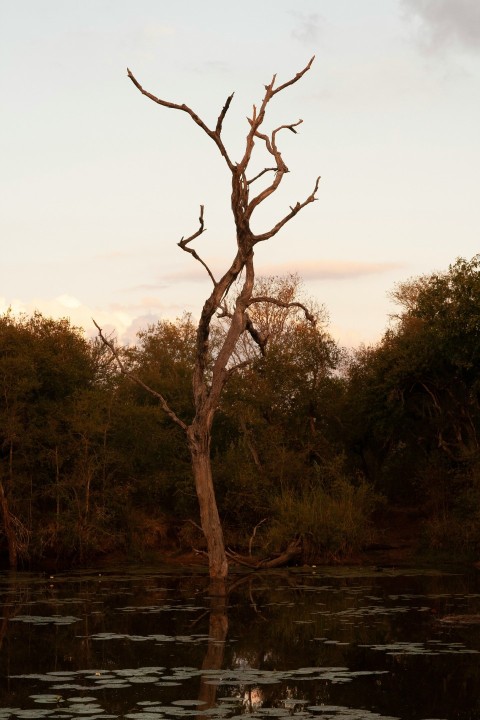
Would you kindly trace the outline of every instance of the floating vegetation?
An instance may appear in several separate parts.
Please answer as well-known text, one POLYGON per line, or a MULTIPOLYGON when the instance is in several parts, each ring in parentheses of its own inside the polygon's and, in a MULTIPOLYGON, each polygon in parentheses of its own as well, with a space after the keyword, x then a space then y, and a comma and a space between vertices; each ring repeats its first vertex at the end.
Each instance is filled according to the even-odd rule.
POLYGON ((478 654, 480 650, 474 649, 469 649, 462 643, 445 643, 437 642, 431 647, 424 643, 418 642, 404 642, 400 641, 394 643, 374 645, 359 645, 359 647, 364 647, 378 651, 383 651, 390 655, 437 655, 441 653, 454 654, 478 654))
POLYGON ((8 681, 0 692, 0 720, 34 719, 146 720, 183 718, 241 720, 253 718, 301 718, 307 720, 392 720, 412 716, 413 698, 417 720, 444 716, 460 720, 480 716, 479 693, 466 694, 464 677, 476 677, 480 644, 480 576, 396 571, 377 572, 362 568, 297 569, 250 575, 235 586, 228 599, 230 606, 220 612, 208 596, 201 577, 136 572, 129 575, 75 574, 48 579, 36 577, 4 588, 6 631, 0 662, 0 672, 8 681), (457 713, 458 697, 463 701, 464 715, 457 713), (427 693, 429 683, 436 691, 427 693))
POLYGON ((133 642, 139 642, 154 641, 158 643, 167 643, 172 642, 194 644, 208 640, 208 635, 204 634, 186 635, 176 635, 172 636, 160 634, 144 635, 131 635, 127 634, 102 632, 88 636, 93 640, 129 640, 133 642))
MULTIPOLYGON (((85 690, 101 687, 128 687, 136 684, 166 682, 180 683, 201 677, 206 684, 247 686, 269 684, 277 684, 291 680, 302 681, 328 681, 332 683, 342 683, 349 682, 357 677, 368 675, 381 675, 389 672, 385 670, 350 671, 347 667, 308 667, 289 670, 264 670, 248 667, 240 667, 236 669, 223 670, 195 668, 172 668, 165 675, 165 668, 144 667, 140 668, 113 670, 107 673, 87 671, 79 671, 64 678, 69 680, 75 677, 85 682, 81 687, 85 690)), ((61 688, 60 678, 52 673, 26 675, 10 676, 15 679, 34 680, 44 682, 54 682, 56 689, 61 688)), ((61 698, 61 695, 36 695, 35 697, 61 698)))
POLYGON ((337 720, 399 720, 399 717, 386 716, 363 709, 358 709, 341 706, 335 706, 322 705, 318 706, 312 706, 306 707, 309 711, 320 714, 323 720, 327 720, 331 718, 337 720))
POLYGON ((439 621, 446 624, 457 625, 480 625, 480 614, 470 615, 462 615, 450 615, 439 618, 439 621))
POLYGON ((194 612, 203 611, 207 608, 203 606, 187 605, 176 605, 164 604, 166 605, 136 606, 129 606, 118 608, 119 611, 127 613, 144 614, 154 614, 166 612, 194 612))
POLYGON ((63 616, 59 615, 47 616, 19 615, 14 617, 10 618, 10 622, 21 622, 36 625, 46 625, 50 624, 55 625, 69 625, 79 621, 82 619, 71 616, 63 616))

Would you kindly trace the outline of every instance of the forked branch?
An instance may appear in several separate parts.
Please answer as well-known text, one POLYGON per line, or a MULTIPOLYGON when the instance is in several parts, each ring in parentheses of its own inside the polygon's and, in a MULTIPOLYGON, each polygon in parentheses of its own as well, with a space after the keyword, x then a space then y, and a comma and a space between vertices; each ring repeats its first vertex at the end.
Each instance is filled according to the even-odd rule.
POLYGON ((247 181, 247 185, 249 185, 254 182, 266 173, 269 172, 276 172, 277 168, 275 167, 271 167, 273 168, 266 168, 264 169, 252 178, 251 179, 247 181))
POLYGON ((121 373, 137 384, 149 393, 158 399, 163 410, 170 418, 174 422, 185 431, 187 431, 187 426, 172 410, 169 406, 163 395, 155 390, 150 386, 145 383, 134 373, 127 369, 116 348, 112 341, 105 336, 101 328, 96 321, 92 318, 92 320, 98 331, 99 336, 103 344, 108 347, 114 358, 121 373))
MULTIPOLYGON (((295 83, 302 78, 311 67, 315 58, 315 54, 310 60, 304 69, 300 71, 291 79, 272 91, 272 96, 280 92, 289 86, 295 83)), ((272 81, 272 87, 276 78, 276 77, 275 75, 272 81)))
POLYGON ((209 267, 208 266, 193 248, 187 247, 191 242, 205 232, 204 221, 204 207, 202 204, 200 208, 199 225, 199 229, 189 237, 185 238, 184 237, 178 242, 178 246, 184 251, 189 253, 199 262, 204 266, 215 287, 217 283, 209 267))
POLYGON ((254 145, 255 138, 258 131, 264 120, 266 108, 272 97, 286 88, 294 84, 303 77, 310 68, 316 56, 313 56, 305 67, 292 78, 276 88, 274 88, 276 80, 276 75, 274 75, 270 84, 265 86, 265 93, 259 109, 257 110, 256 106, 253 107, 252 118, 249 118, 250 130, 247 136, 244 155, 238 166, 239 173, 244 173, 250 160, 254 145))
POLYGON ((165 107, 182 111, 188 114, 199 127, 215 142, 226 162, 230 170, 234 171, 234 165, 230 159, 221 138, 221 134, 223 121, 233 98, 233 92, 227 99, 220 113, 217 121, 215 130, 211 130, 197 114, 188 106, 184 103, 180 104, 161 99, 143 88, 128 67, 127 70, 127 75, 140 92, 154 102, 165 107))
POLYGON ((254 235, 254 244, 270 239, 274 236, 294 217, 306 206, 316 200, 316 194, 318 190, 319 183, 321 178, 319 177, 315 181, 315 186, 312 192, 302 203, 298 202, 293 206, 290 207, 290 212, 283 218, 270 230, 258 235, 254 235))

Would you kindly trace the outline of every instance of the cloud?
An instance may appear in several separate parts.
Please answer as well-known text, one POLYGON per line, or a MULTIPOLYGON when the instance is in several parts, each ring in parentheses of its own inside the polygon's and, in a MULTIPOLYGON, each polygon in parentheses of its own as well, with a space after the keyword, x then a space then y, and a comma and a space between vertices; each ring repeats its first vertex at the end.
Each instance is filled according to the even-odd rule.
POLYGON ((14 315, 25 314, 30 317, 35 311, 41 312, 44 316, 56 319, 68 317, 72 325, 83 329, 87 338, 94 338, 97 334, 97 330, 94 324, 93 318, 107 335, 113 333, 121 343, 126 344, 134 343, 139 330, 144 329, 158 321, 163 313, 158 303, 154 306, 151 298, 146 298, 135 304, 129 305, 114 304, 104 309, 83 304, 80 300, 68 295, 62 295, 55 298, 34 298, 28 301, 13 299, 9 302, 5 297, 0 297, 0 314, 5 312, 10 308, 14 315))
POLYGON ((76 309, 81 307, 81 302, 76 298, 66 294, 57 297, 56 300, 60 306, 70 310, 76 309))
MULTIPOLYGON (((146 283, 133 286, 129 286, 122 289, 126 292, 153 291, 158 291, 166 289, 168 287, 167 283, 163 282, 151 283, 146 283)), ((177 276, 180 277, 180 272, 177 276)))
POLYGON ((479 52, 480 46, 480 0, 400 0, 406 18, 413 26, 414 36, 420 48, 428 54, 435 54, 458 50, 479 52))
MULTIPOLYGON (((375 274, 381 274, 401 268, 402 265, 395 263, 373 263, 354 261, 332 260, 322 260, 318 261, 301 261, 278 264, 260 264, 256 269, 257 276, 277 276, 287 275, 292 273, 297 274, 304 280, 339 280, 357 278, 375 274)), ((172 282, 199 282, 204 280, 208 281, 205 271, 198 266, 185 271, 180 271, 164 275, 163 279, 172 282)), ((223 266, 219 262, 219 267, 223 266)))
POLYGON ((160 319, 160 315, 152 313, 147 313, 149 314, 140 315, 133 318, 129 326, 125 328, 121 335, 121 342, 124 344, 131 345, 135 344, 139 332, 143 331, 153 325, 156 325, 160 319))
POLYGON ((314 45, 318 43, 320 35, 320 16, 316 13, 312 13, 307 15, 303 13, 294 11, 291 13, 296 19, 296 26, 292 29, 291 36, 302 44, 307 44, 314 45))
POLYGON ((371 275, 382 274, 402 267, 398 264, 392 263, 372 263, 352 261, 301 261, 293 263, 276 264, 260 266, 257 271, 257 275, 284 275, 292 272, 298 274, 302 279, 309 280, 336 280, 353 279, 371 275))

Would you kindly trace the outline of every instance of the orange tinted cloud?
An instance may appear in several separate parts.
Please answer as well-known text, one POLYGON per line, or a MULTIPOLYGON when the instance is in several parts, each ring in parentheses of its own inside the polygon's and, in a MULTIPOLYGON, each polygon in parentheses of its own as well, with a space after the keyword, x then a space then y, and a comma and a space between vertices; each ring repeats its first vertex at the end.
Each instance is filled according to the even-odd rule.
MULTIPOLYGON (((319 260, 317 261, 295 261, 288 263, 278 263, 258 264, 256 271, 257 275, 269 276, 295 274, 306 280, 339 280, 359 278, 365 276, 381 274, 400 269, 402 265, 398 263, 379 263, 337 260, 319 260)), ((188 269, 164 275, 163 280, 179 282, 193 282, 208 279, 205 271, 198 265, 188 269)), ((216 273, 216 267, 222 268, 223 272, 227 266, 220 263, 212 263, 212 271, 220 277, 220 272, 216 273)))

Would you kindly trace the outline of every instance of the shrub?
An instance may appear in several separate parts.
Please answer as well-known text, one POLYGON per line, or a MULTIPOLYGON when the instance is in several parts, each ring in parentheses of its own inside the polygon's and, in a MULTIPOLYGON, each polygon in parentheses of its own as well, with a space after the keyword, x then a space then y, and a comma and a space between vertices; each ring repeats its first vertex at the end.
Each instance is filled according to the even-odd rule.
POLYGON ((370 521, 373 511, 381 500, 368 483, 362 480, 358 484, 354 484, 345 477, 336 477, 331 481, 323 479, 315 486, 299 495, 291 489, 285 491, 273 502, 274 520, 266 532, 268 544, 275 547, 284 547, 296 536, 302 540, 304 562, 309 563, 320 560, 331 562, 351 557, 369 542, 371 531, 370 521))

